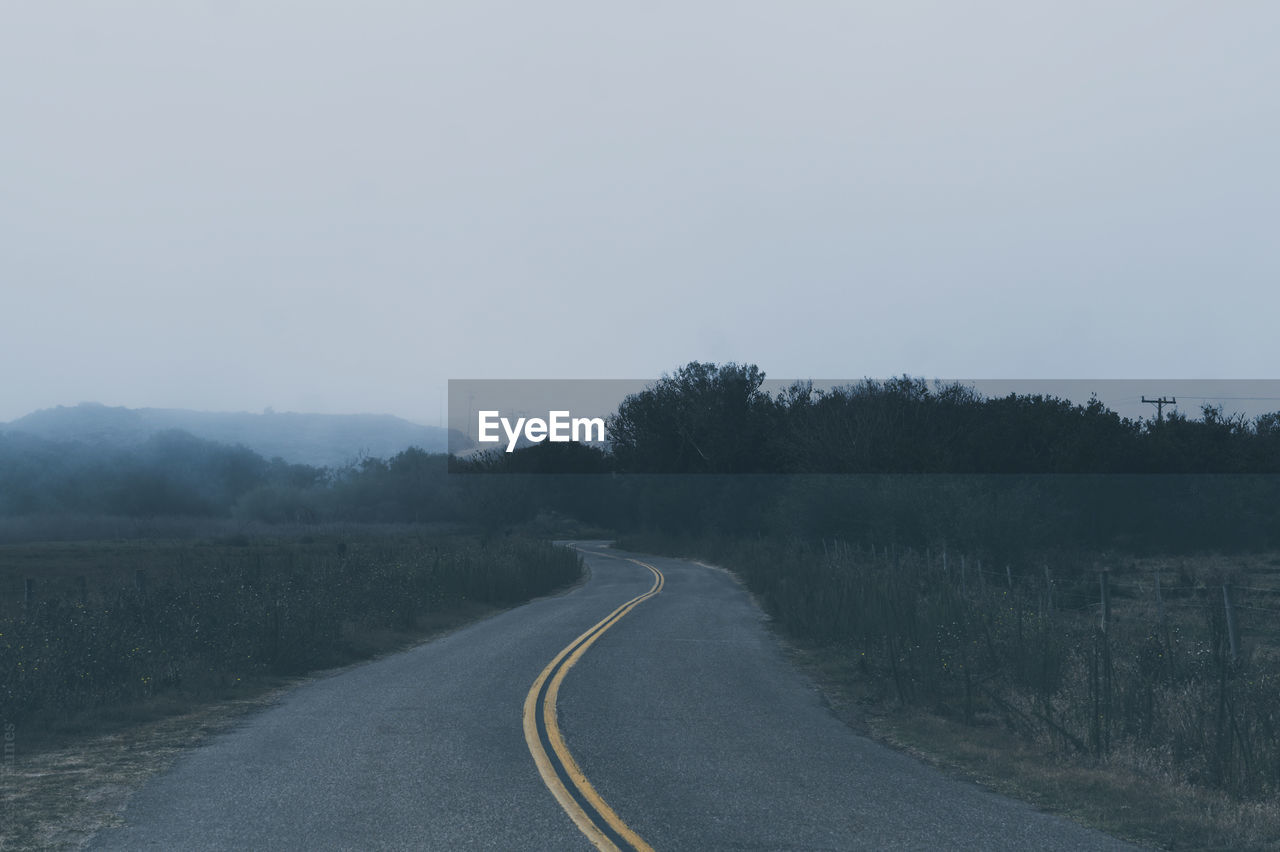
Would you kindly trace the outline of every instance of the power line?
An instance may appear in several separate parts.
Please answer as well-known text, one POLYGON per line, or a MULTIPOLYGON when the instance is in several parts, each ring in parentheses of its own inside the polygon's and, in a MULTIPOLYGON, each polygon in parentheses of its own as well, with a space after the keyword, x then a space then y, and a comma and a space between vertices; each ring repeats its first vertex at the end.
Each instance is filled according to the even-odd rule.
POLYGON ((1208 400, 1235 401, 1280 401, 1280 397, 1260 396, 1202 396, 1184 395, 1185 399, 1208 400))

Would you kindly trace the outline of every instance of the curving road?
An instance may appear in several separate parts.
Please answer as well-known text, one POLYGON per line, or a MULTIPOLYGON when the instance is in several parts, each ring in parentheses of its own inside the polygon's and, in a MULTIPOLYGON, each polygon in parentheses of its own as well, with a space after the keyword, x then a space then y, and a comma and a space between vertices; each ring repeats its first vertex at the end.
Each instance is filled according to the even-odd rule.
POLYGON ((1132 848, 1123 843, 952 778, 855 734, 823 708, 813 688, 788 664, 747 595, 727 573, 685 561, 621 553, 594 542, 580 544, 591 572, 586 583, 562 595, 537 600, 406 652, 311 682, 231 732, 194 751, 137 793, 124 813, 124 826, 99 832, 91 849, 623 849, 694 850, 951 849, 1068 850, 1132 848))

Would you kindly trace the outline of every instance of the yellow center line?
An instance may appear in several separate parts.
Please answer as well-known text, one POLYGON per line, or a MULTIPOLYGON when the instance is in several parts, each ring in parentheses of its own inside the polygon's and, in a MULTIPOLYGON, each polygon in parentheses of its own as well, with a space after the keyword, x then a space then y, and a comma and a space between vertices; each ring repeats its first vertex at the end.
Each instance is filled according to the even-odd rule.
POLYGON ((556 703, 561 685, 568 671, 601 635, 642 602, 661 592, 665 584, 665 576, 655 567, 638 560, 601 553, 596 553, 610 558, 623 559, 648 569, 654 576, 653 586, 646 592, 624 603, 561 650, 542 671, 526 696, 523 713, 523 728, 526 741, 544 783, 578 828, 598 849, 610 852, 623 852, 610 834, 621 839, 633 849, 642 852, 653 852, 652 848, 629 827, 603 799, 589 782, 569 751, 557 723, 556 703), (552 753, 548 755, 538 728, 539 706, 546 737, 552 753), (572 785, 572 791, 563 783, 562 774, 572 785))

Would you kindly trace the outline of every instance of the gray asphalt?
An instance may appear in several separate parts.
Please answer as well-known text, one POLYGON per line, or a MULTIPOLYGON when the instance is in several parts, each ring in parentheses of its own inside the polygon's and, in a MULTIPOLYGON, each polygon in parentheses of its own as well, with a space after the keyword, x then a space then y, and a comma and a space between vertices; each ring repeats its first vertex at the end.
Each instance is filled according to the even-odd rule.
MULTIPOLYGON (((645 556, 667 576, 664 592, 640 605, 602 636, 567 676, 559 701, 560 728, 585 775, 625 822, 657 850, 988 849, 1090 850, 1132 848, 1113 839, 952 778, 856 734, 825 710, 813 686, 789 664, 747 595, 727 573, 682 561, 645 556)), ((405 652, 308 683, 235 729, 194 750, 135 794, 124 813, 124 826, 99 832, 90 849, 409 849, 588 850, 592 848, 544 787, 523 737, 520 714, 527 691, 539 673, 563 647, 621 603, 649 589, 653 576, 638 565, 597 555, 602 543, 586 543, 589 581, 564 595, 543 598, 405 652)))

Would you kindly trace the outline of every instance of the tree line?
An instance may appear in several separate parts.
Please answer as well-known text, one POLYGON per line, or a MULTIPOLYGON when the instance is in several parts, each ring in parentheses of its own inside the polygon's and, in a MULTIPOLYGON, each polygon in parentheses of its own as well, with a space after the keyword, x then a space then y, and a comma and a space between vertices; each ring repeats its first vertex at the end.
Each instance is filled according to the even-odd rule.
POLYGON ((51 442, 14 432, 0 433, 0 516, 76 513, 142 517, 187 516, 233 517, 269 523, 358 522, 444 523, 508 531, 551 513, 617 531, 827 536, 922 545, 942 541, 1010 547, 1257 548, 1274 545, 1280 536, 1280 413, 1249 419, 1208 407, 1199 420, 1173 414, 1158 422, 1123 419, 1095 399, 1083 404, 1037 394, 986 398, 959 384, 934 386, 910 376, 822 390, 800 382, 773 396, 762 390, 765 374, 753 365, 690 363, 624 400, 609 421, 610 451, 575 443, 548 443, 461 459, 411 448, 386 459, 370 458, 333 469, 265 459, 249 450, 169 431, 129 449, 51 442))
POLYGON ((1280 473, 1280 411, 1251 418, 1226 414, 1221 407, 1204 406, 1197 421, 1175 411, 1159 422, 1122 418, 1095 398, 1084 404, 1040 394, 987 398, 961 383, 941 384, 933 388, 923 379, 906 376, 883 381, 867 380, 825 390, 802 381, 772 396, 761 389, 766 375, 754 365, 691 363, 624 401, 609 422, 615 470, 639 473, 824 473, 1087 474, 1280 473))

